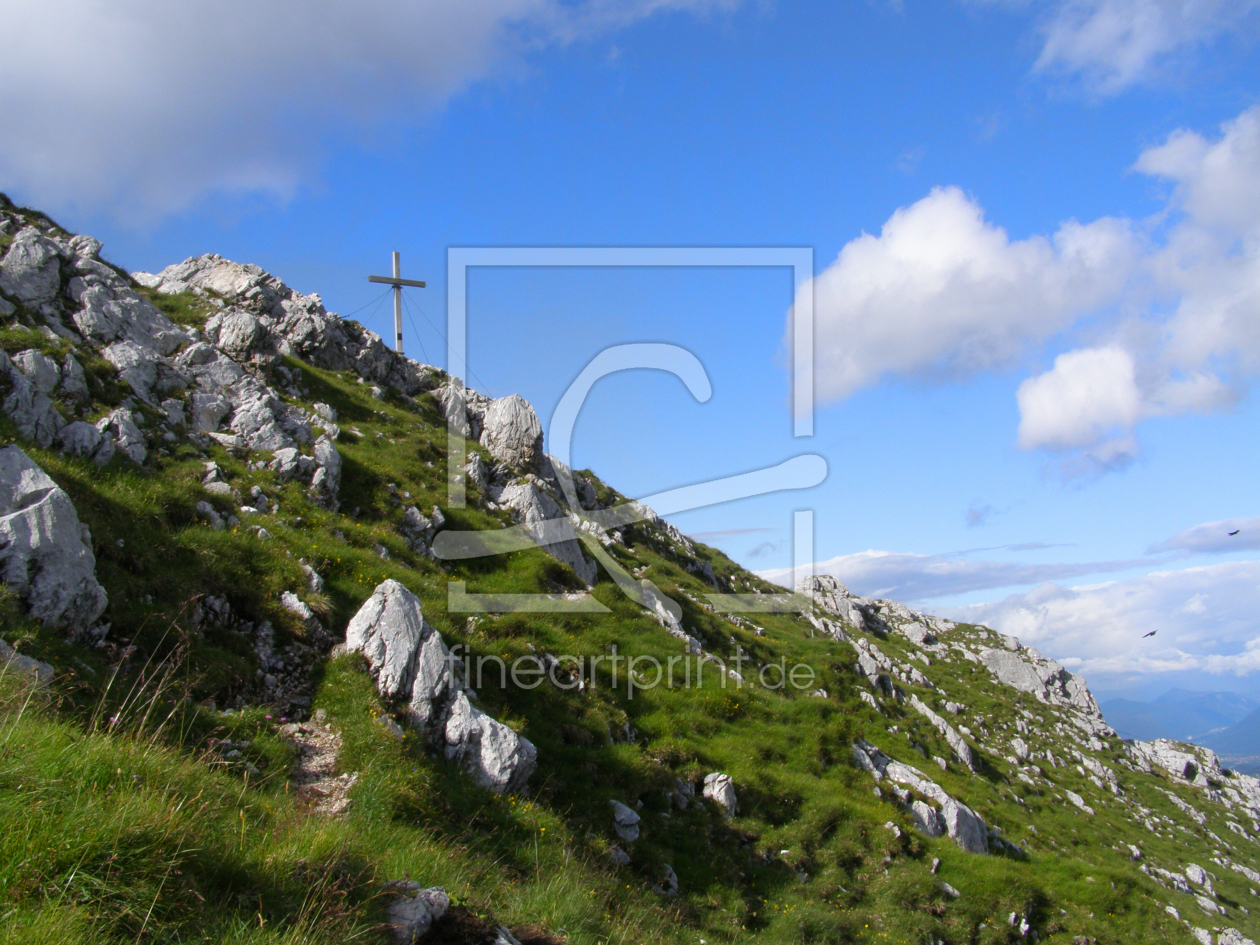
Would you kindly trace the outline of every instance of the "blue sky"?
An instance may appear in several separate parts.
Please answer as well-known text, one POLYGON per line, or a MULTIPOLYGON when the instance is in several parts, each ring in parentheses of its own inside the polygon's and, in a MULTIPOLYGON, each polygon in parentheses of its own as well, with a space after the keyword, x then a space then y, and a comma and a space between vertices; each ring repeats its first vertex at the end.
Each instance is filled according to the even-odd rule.
POLYGON ((333 3, 285 4, 19 0, 5 14, 22 43, 0 65, 0 189, 104 240, 108 258, 150 272, 203 251, 258 264, 389 336, 389 310, 366 280, 400 250, 405 274, 430 286, 409 294, 408 353, 443 365, 448 246, 807 246, 815 252, 818 341, 816 436, 792 438, 785 332, 795 290, 788 270, 476 270, 469 281, 469 384, 495 395, 521 392, 547 422, 566 386, 605 345, 666 340, 695 352, 711 375, 714 397, 698 405, 676 378, 642 371, 598 383, 577 424, 573 459, 633 496, 770 465, 803 451, 823 454, 831 471, 822 486, 678 514, 674 521, 748 566, 780 577, 791 564, 791 511, 816 510, 815 560, 860 591, 920 602, 927 610, 986 620, 1084 672, 1098 690, 1151 695, 1170 685, 1253 690, 1260 659, 1260 516, 1255 378, 1260 358, 1260 4, 1249 0, 1046 0, 823 3, 721 0, 519 0, 333 3))

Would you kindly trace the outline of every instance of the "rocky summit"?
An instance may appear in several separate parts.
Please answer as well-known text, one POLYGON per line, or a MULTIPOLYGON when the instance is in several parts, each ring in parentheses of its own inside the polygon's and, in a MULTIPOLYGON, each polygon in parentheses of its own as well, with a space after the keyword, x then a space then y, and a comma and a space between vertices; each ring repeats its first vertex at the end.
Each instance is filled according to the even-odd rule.
POLYGON ((854 594, 830 576, 807 577, 791 592, 767 583, 620 494, 591 470, 571 470, 547 453, 538 415, 521 396, 488 397, 439 369, 396 354, 374 333, 257 267, 206 254, 151 273, 126 273, 103 259, 101 243, 3 199, 0 211, 0 556, 4 579, 0 690, 4 729, 0 785, 6 940, 76 942, 907 942, 1192 942, 1243 945, 1260 937, 1260 780, 1226 769, 1211 751, 1190 744, 1123 740, 1108 724, 1084 679, 1014 638, 854 594), (467 438, 460 462, 450 463, 451 435, 467 438), (717 597, 736 594, 749 606, 734 614, 717 597))

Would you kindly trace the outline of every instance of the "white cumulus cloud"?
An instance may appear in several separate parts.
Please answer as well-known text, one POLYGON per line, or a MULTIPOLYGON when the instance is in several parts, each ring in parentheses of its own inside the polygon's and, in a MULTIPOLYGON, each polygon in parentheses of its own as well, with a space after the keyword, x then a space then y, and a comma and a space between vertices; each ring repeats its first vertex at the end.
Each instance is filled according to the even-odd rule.
POLYGON ((957 376, 1008 364, 1033 343, 1069 326, 1079 317, 1115 300, 1136 258, 1134 241, 1126 222, 1107 218, 1084 225, 1069 220, 1053 236, 1011 240, 1003 229, 985 220, 981 206, 956 187, 943 187, 889 217, 878 236, 863 234, 845 245, 835 261, 813 280, 818 394, 825 399, 836 399, 889 375, 957 376))
POLYGON ((1182 129, 1140 155, 1133 168, 1170 184, 1166 208, 1146 222, 1112 218, 1061 224, 1053 235, 1014 239, 986 218, 979 203, 955 187, 941 187, 891 215, 878 235, 862 234, 844 246, 833 263, 814 279, 817 393, 834 401, 888 377, 948 379, 1010 365, 1023 355, 1066 337, 1070 349, 1058 353, 1049 369, 1025 380, 1018 389, 1020 447, 1069 453, 1060 468, 1066 472, 1100 471, 1125 465, 1139 452, 1135 429, 1149 418, 1220 410, 1236 402, 1248 379, 1260 373, 1260 108, 1251 108, 1223 125, 1217 138, 1182 129))
POLYGON ((1142 399, 1135 380, 1134 360, 1131 354, 1118 346, 1072 351, 1058 356, 1051 371, 1023 382, 1016 393, 1021 419, 1018 433, 1019 445, 1024 448, 1038 447, 1067 448, 1089 445, 1118 428, 1128 431, 1141 415, 1142 399))
POLYGON ((313 173, 329 138, 413 120, 479 78, 519 66, 528 53, 543 46, 585 39, 665 10, 727 7, 735 0, 422 0, 418 2, 311 0, 296 5, 264 0, 110 0, 9 0, 4 6, 5 52, 0 58, 0 112, 4 117, 4 135, 0 137, 0 182, 45 207, 107 207, 125 217, 161 216, 214 192, 287 194, 313 173))

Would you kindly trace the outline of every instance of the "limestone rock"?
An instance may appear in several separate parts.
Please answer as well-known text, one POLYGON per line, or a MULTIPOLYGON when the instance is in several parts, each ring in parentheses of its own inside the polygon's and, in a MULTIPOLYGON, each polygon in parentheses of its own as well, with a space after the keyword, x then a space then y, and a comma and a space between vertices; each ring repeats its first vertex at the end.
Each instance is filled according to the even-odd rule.
POLYGON ((1077 707, 1089 715, 1101 719, 1099 707, 1082 678, 1069 672, 1056 661, 1044 658, 1034 649, 1022 646, 1013 638, 1006 638, 1007 649, 987 649, 980 653, 981 661, 1002 683, 1020 691, 1032 694, 1041 701, 1054 705, 1077 707))
POLYGON ((970 746, 966 743, 961 735, 946 721, 920 700, 916 694, 910 698, 911 705, 935 727, 940 731, 961 762, 971 771, 975 771, 975 758, 970 746))
POLYGON ((455 694, 446 728, 446 758, 459 764, 472 775, 478 785, 498 793, 523 791, 536 766, 537 753, 534 745, 504 725, 471 705, 465 693, 461 691, 455 694))
POLYGON ((170 320, 155 307, 128 287, 116 273, 99 263, 92 263, 90 267, 79 266, 80 274, 71 279, 67 287, 68 294, 79 307, 71 316, 80 333, 92 344, 102 346, 121 341, 129 341, 143 348, 151 349, 161 356, 169 355, 191 340, 189 334, 170 320))
POLYGON ((633 842, 638 839, 640 831, 639 825, 640 817, 635 811, 618 801, 610 800, 613 811, 614 830, 621 839, 627 842, 633 842))
POLYGON ((1095 814, 1094 809, 1087 805, 1082 797, 1078 794, 1070 790, 1066 790, 1065 795, 1070 802, 1079 809, 1091 815, 1095 814))
POLYGON ((801 579, 797 584, 796 589, 799 593, 812 596, 816 604, 826 611, 860 630, 866 629, 865 620, 861 610, 852 600, 848 589, 832 575, 821 574, 801 579))
POLYGON ((507 464, 520 473, 539 472, 542 458, 542 428, 532 407, 519 394, 493 400, 485 414, 480 441, 496 460, 507 464))
POLYGON ((312 489, 328 507, 335 508, 337 503, 341 478, 342 463, 340 455, 331 439, 325 435, 319 437, 314 446, 314 457, 318 468, 312 480, 312 489))
POLYGON ((728 820, 733 818, 737 811, 737 799, 733 781, 730 776, 722 773, 712 773, 707 775, 704 780, 703 795, 714 800, 723 810, 725 815, 728 820))
POLYGON ((1187 864, 1184 870, 1184 874, 1189 881, 1194 884, 1205 888, 1206 891, 1209 896, 1215 895, 1210 877, 1206 870, 1195 864, 1187 864))
POLYGON ((125 408, 118 408, 96 424, 97 429, 103 434, 110 434, 119 449, 135 464, 143 464, 147 454, 144 436, 135 421, 132 412, 125 408))
POLYGON ((60 289, 60 256, 57 244, 45 236, 36 228, 27 226, 18 232, 0 264, 0 291, 34 307, 53 301, 60 289))
POLYGON ((425 888, 413 881, 393 881, 385 885, 385 890, 396 895, 385 908, 386 920, 398 945, 412 945, 425 936, 434 921, 443 917, 449 908, 450 900, 442 887, 425 888))
POLYGON ((90 396, 85 373, 81 365, 73 354, 67 354, 65 360, 60 369, 61 379, 61 393, 66 399, 76 401, 85 400, 90 396))
POLYGON ((13 366, 23 374, 38 393, 46 395, 52 395, 61 381, 60 372, 57 363, 36 349, 28 349, 13 355, 12 360, 13 366))
POLYGON ((926 802, 916 799, 911 806, 911 814, 917 829, 928 837, 939 837, 946 831, 939 813, 926 802))
POLYGON ((967 806, 951 798, 942 804, 940 815, 946 833, 966 851, 976 853, 988 853, 988 833, 983 820, 967 806))
POLYGON ((9 589, 21 598, 30 617, 57 629, 65 629, 78 636, 93 626, 107 605, 106 593, 95 578, 95 560, 85 526, 81 525, 69 496, 15 445, 0 450, 0 573, 9 589))
POLYGON ((13 388, 5 399, 2 408, 11 418, 17 427, 19 436, 43 448, 49 448, 66 422, 47 394, 41 393, 27 376, 13 365, 7 355, 0 351, 0 376, 7 376, 13 388))
POLYGON ((1134 741, 1125 744, 1130 756, 1149 766, 1156 765, 1178 778, 1202 788, 1208 787, 1209 779, 1220 780, 1222 776, 1218 757, 1209 749, 1165 739, 1158 739, 1152 742, 1134 741))
POLYGON ((428 546, 432 541, 437 528, 435 521, 426 516, 414 505, 410 505, 405 508, 403 520, 397 530, 409 547, 414 551, 422 553, 428 550, 428 546))
POLYGON ((346 630, 346 648, 352 652, 361 652, 365 657, 380 692, 389 699, 409 697, 415 676, 415 656, 423 634, 424 621, 419 599, 398 582, 391 579, 381 583, 351 620, 346 630))
POLYGON ((213 506, 204 501, 198 501, 194 507, 198 517, 204 520, 216 531, 225 529, 225 522, 213 506))
POLYGON ((465 465, 465 472, 467 476, 467 481, 473 485, 484 495, 489 492, 491 479, 491 471, 479 453, 473 453, 465 465))
POLYGON ((56 443, 58 449, 67 454, 78 458, 91 459, 99 465, 106 465, 114 455, 115 448, 112 434, 103 433, 91 424, 83 421, 76 421, 69 424, 58 433, 56 443))
POLYGON ((586 558, 569 520, 556 501, 532 478, 509 484, 499 494, 496 501, 512 509, 516 518, 525 528, 533 540, 559 561, 571 567, 586 585, 593 585, 598 573, 595 563, 586 558))
MULTIPOLYGON (((940 830, 969 852, 987 853, 989 847, 988 830, 983 820, 975 811, 953 798, 938 785, 916 768, 893 760, 871 744, 860 739, 851 745, 854 761, 878 781, 886 779, 914 790, 940 805, 939 810, 934 811, 940 830)), ((929 815, 921 810, 917 815, 912 804, 912 812, 917 826, 920 819, 929 830, 934 828, 929 815)))
POLYGON ((508 727, 471 705, 456 674, 455 663, 439 633, 424 621, 419 599, 397 581, 383 581, 351 621, 346 633, 346 650, 364 653, 380 693, 393 700, 407 699, 407 718, 426 738, 442 747, 446 759, 457 763, 472 775, 478 785, 499 793, 523 790, 536 767, 536 748, 508 727))

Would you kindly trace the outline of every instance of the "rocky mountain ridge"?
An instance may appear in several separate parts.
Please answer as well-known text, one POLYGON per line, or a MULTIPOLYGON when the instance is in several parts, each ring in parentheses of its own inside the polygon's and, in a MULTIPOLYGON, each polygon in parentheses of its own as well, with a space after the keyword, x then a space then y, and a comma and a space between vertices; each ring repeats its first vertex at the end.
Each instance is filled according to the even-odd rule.
MULTIPOLYGON (((367 474, 342 451, 364 437, 371 411, 348 418, 318 397, 304 365, 352 379, 384 418, 388 408, 436 430, 452 424, 471 439, 464 474, 473 505, 503 530, 542 547, 557 563, 548 591, 577 598, 594 596, 609 574, 629 617, 667 633, 667 652, 713 659, 743 644, 755 652, 758 671, 771 661, 770 640, 812 640, 818 659, 840 651, 828 685, 797 701, 824 706, 852 696, 845 764, 875 797, 901 854, 945 837, 967 855, 1011 863, 1069 854, 1067 837, 1041 836, 1045 809, 1058 808, 1105 827, 1118 858, 1144 874, 1185 933, 1200 941, 1239 943, 1255 932, 1247 903, 1259 885, 1260 781, 1223 769, 1212 751, 1180 743, 1124 741, 1108 726, 1083 679, 1011 637, 912 611, 900 603, 852 596, 834 577, 810 577, 795 590, 814 603, 799 617, 721 617, 687 584, 775 593, 587 474, 571 471, 543 451, 542 428, 532 407, 519 396, 488 399, 437 368, 398 356, 375 334, 326 310, 318 295, 302 295, 261 269, 207 254, 150 274, 127 275, 100 260, 100 243, 3 207, 0 314, 12 321, 0 363, 1 406, 19 444, 0 450, 0 564, 24 615, 84 647, 127 659, 115 636, 111 590, 99 581, 94 539, 67 492, 21 448, 61 455, 90 484, 93 469, 161 473, 182 456, 200 469, 194 513, 204 531, 246 533, 262 544, 323 515, 335 536, 372 511, 345 496, 367 474), (159 306, 165 298, 200 307, 182 324, 159 306), (1189 844, 1218 870, 1174 859, 1171 850, 1189 844), (244 490, 232 463, 258 480, 244 490)), ((271 618, 211 593, 187 612, 191 630, 247 640, 255 677, 235 690, 236 707, 260 702, 299 720, 310 711, 321 664, 359 654, 384 706, 427 747, 491 792, 513 795, 532 789, 534 772, 553 763, 547 749, 497 717, 455 669, 433 605, 392 577, 366 586, 344 625, 319 612, 327 574, 301 559, 301 580, 275 595, 271 618)), ((617 837, 610 861, 630 870, 669 821, 693 816, 696 785, 726 823, 757 809, 757 789, 724 771, 672 771, 653 761, 671 787, 653 819, 615 798, 599 829, 617 837)), ((406 550, 413 573, 440 576, 458 566, 452 520, 464 512, 414 500, 408 488, 382 483, 390 531, 406 550)), ((1013 941, 1048 934, 1057 920, 1033 899, 991 926, 1013 941)), ((690 880, 675 856, 652 887, 670 897, 690 880)), ((446 483, 431 435, 422 454, 436 504, 446 483)), ((627 717, 623 734, 608 743, 652 748, 627 717)), ((958 888, 933 880, 944 915, 958 888)), ((530 651, 549 669, 559 657, 530 643, 530 651)), ((480 616, 455 625, 444 631, 476 634, 480 616)), ((767 869, 782 861, 784 852, 759 852, 767 869)), ((383 540, 372 547, 377 560, 393 560, 383 540)), ((811 882, 805 861, 793 868, 803 887, 811 882)), ((378 429, 371 442, 393 442, 378 429)))

